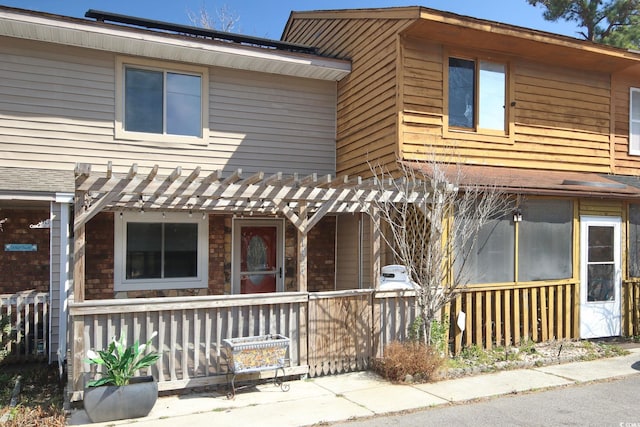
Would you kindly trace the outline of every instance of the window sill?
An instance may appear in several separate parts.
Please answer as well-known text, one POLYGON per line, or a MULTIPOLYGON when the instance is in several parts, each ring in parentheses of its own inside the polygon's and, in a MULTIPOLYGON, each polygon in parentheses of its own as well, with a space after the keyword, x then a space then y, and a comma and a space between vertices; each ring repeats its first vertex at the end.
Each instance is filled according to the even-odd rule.
POLYGON ((162 147, 183 149, 187 146, 194 146, 199 148, 208 146, 209 134, 209 129, 203 129, 203 137, 193 137, 177 135, 154 134, 148 133, 126 131, 116 122, 115 133, 115 140, 135 142, 136 145, 140 145, 152 147, 158 147, 160 144, 162 147))
POLYGON ((188 289, 200 289, 209 287, 206 281, 188 279, 190 280, 160 281, 148 280, 114 284, 114 291, 117 292, 135 291, 156 290, 188 289))
POLYGON ((468 141, 496 143, 513 145, 515 141, 512 133, 510 134, 505 134, 497 132, 496 133, 492 133, 480 131, 469 131, 454 129, 449 129, 443 128, 443 139, 451 139, 468 141))

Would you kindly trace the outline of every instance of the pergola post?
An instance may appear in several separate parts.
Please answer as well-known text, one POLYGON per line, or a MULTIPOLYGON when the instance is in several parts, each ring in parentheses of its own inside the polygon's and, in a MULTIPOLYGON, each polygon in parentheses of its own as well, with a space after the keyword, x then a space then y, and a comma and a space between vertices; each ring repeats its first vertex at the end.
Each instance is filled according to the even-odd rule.
POLYGON ((380 285, 378 283, 381 271, 381 239, 382 241, 380 230, 380 216, 378 208, 372 207, 370 210, 371 221, 370 222, 371 244, 371 283, 375 290, 380 285))
POLYGON ((298 267, 297 272, 298 292, 307 292, 308 287, 307 284, 307 270, 308 264, 307 255, 308 243, 307 234, 308 230, 307 227, 308 222, 307 213, 307 203, 300 203, 299 208, 299 212, 298 214, 301 221, 301 225, 298 229, 297 238, 297 249, 298 267))
POLYGON ((78 216, 83 213, 84 194, 80 192, 76 192, 75 209, 74 208, 76 220, 74 224, 74 246, 73 259, 74 265, 73 284, 74 301, 79 302, 83 302, 85 298, 85 249, 86 245, 85 228, 85 224, 76 225, 78 216))

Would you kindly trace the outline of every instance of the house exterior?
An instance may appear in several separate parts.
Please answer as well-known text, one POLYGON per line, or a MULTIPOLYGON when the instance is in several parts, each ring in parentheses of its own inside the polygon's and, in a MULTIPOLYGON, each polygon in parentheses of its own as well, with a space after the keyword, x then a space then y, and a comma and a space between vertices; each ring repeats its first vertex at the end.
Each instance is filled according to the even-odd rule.
MULTIPOLYGON (((251 292, 281 292, 299 289, 298 229, 279 210, 285 209, 291 218, 302 205, 286 206, 286 194, 280 194, 284 206, 277 208, 253 191, 234 207, 215 205, 200 192, 184 193, 190 184, 208 188, 251 189, 256 183, 266 185, 319 181, 317 177, 335 176, 336 83, 350 72, 350 62, 315 54, 312 47, 164 24, 168 28, 158 28, 158 23, 94 11, 79 19, 0 6, 0 180, 0 216, 5 219, 0 237, 5 249, 0 252, 0 295, 30 290, 49 293, 49 361, 64 360, 68 350, 66 343, 68 302, 73 294, 75 301, 141 297, 227 295, 251 292), (122 198, 132 196, 125 184, 136 184, 135 203, 122 202, 122 198), (168 195, 173 199, 160 207, 155 198, 168 195), (80 192, 82 182, 89 190, 80 192)), ((305 219, 304 242, 310 246, 308 261, 308 290, 331 290, 335 288, 335 233, 338 207, 330 207, 310 225, 305 219)))
POLYGON ((529 340, 635 335, 637 331, 638 236, 640 141, 638 122, 640 107, 640 57, 638 53, 538 31, 419 7, 292 12, 281 40, 318 46, 319 53, 352 61, 352 72, 338 84, 337 174, 368 174, 370 161, 397 171, 397 160, 423 171, 431 160, 461 166, 466 182, 496 185, 519 197, 514 214, 492 221, 471 260, 470 285, 450 306, 451 336, 457 350, 463 345, 507 345, 529 340))

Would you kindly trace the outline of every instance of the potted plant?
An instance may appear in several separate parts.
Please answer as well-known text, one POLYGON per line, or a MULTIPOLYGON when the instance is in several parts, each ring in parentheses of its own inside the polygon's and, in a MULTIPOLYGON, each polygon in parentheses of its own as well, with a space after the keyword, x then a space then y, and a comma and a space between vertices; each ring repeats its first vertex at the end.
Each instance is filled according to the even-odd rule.
POLYGON ((148 415, 156 402, 158 393, 157 383, 152 376, 135 376, 137 371, 148 367, 156 363, 160 356, 157 352, 149 352, 145 354, 145 350, 157 333, 154 333, 146 344, 141 344, 136 340, 132 346, 126 346, 126 337, 123 333, 119 340, 113 339, 106 350, 87 351, 87 363, 104 367, 99 378, 88 382, 84 391, 83 404, 88 416, 92 422, 100 422, 141 417, 148 415))

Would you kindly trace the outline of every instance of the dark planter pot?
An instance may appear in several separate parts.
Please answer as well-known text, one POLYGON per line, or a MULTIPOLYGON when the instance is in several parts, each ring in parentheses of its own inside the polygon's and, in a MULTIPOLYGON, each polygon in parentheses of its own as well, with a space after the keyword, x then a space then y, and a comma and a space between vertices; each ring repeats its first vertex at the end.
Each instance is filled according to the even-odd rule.
POLYGON ((152 376, 146 376, 131 379, 129 384, 124 386, 110 386, 88 387, 84 388, 84 395, 83 402, 85 411, 92 422, 101 422, 143 417, 149 414, 157 399, 158 395, 158 387, 152 376))

